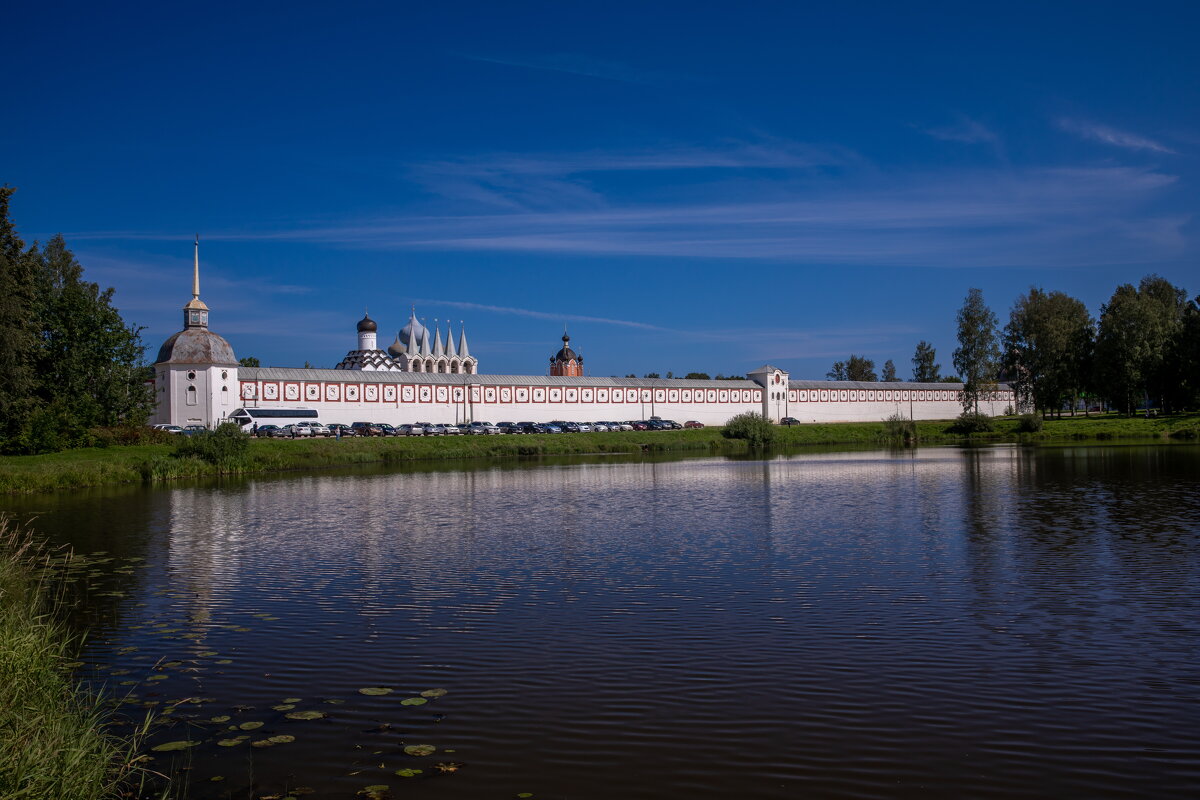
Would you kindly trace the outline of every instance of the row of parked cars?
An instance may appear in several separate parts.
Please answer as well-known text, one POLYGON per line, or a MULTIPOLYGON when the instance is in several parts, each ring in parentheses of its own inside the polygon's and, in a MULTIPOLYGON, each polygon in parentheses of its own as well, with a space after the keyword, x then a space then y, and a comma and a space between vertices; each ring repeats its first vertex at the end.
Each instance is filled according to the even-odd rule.
MULTIPOLYGON (((668 430, 704 427, 702 423, 693 420, 683 424, 669 420, 652 419, 648 420, 620 422, 610 421, 588 422, 555 421, 546 423, 524 422, 502 422, 495 424, 480 421, 459 425, 422 422, 397 426, 383 423, 356 422, 349 426, 327 426, 331 429, 341 427, 341 436, 422 436, 477 435, 593 432, 648 430, 668 430)), ((316 432, 317 423, 297 423, 312 429, 312 433, 302 433, 298 435, 330 435, 316 432)), ((264 435, 260 426, 259 435, 264 435)))

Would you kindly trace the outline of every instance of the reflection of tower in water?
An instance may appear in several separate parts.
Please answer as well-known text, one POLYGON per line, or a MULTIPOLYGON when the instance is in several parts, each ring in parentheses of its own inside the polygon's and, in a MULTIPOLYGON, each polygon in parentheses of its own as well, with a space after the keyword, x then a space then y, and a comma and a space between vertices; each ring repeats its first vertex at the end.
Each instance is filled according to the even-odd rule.
POLYGON ((170 490, 168 502, 169 551, 165 565, 171 574, 170 584, 185 594, 193 622, 210 622, 218 607, 230 604, 229 594, 235 589, 238 578, 245 517, 246 499, 244 495, 226 490, 190 489, 170 490))

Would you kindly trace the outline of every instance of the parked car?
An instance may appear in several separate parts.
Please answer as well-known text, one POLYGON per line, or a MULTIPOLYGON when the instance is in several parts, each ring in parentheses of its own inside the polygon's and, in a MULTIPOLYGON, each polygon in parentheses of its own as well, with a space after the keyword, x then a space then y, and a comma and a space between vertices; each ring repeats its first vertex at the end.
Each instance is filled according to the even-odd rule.
POLYGON ((518 422, 517 426, 523 434, 545 433, 547 432, 544 425, 538 423, 528 422, 518 422))
POLYGON ((441 427, 443 427, 445 435, 464 435, 466 432, 465 428, 452 424, 446 424, 441 427))
POLYGON ((357 431, 348 425, 335 423, 327 426, 333 436, 347 437, 357 435, 357 431))
POLYGON ((392 437, 400 435, 397 429, 393 426, 387 423, 373 423, 383 431, 383 436, 392 436, 392 437))
POLYGON ((645 421, 631 421, 624 423, 631 426, 632 430, 639 431, 645 431, 650 429, 648 423, 645 421))
POLYGON ((646 430, 655 431, 670 430, 669 426, 665 425, 662 420, 651 419, 644 422, 647 427, 646 430))
POLYGON ((575 424, 578 429, 578 432, 592 432, 592 427, 590 423, 585 422, 575 423, 575 424))
POLYGON ((353 422, 350 427, 355 430, 357 436, 383 436, 384 434, 382 429, 374 423, 366 422, 353 422))
POLYGON ((607 432, 611 429, 608 424, 603 422, 592 422, 590 424, 592 432, 607 432))
POLYGON ((184 426, 183 433, 190 436, 195 434, 207 432, 208 428, 204 425, 196 424, 184 426))
POLYGON ((403 424, 397 427, 398 435, 407 436, 420 436, 424 434, 424 430, 422 426, 417 424, 403 424))
POLYGON ((567 421, 555 421, 550 423, 559 427, 562 432, 575 433, 580 432, 580 427, 578 423, 567 421))
POLYGON ((474 435, 499 435, 502 431, 499 427, 490 423, 477 421, 472 423, 465 429, 467 433, 474 435))
POLYGON ((319 422, 303 421, 295 424, 297 428, 306 428, 310 431, 312 436, 329 437, 333 432, 326 426, 319 422))
POLYGON ((422 425, 424 436, 444 436, 447 432, 444 426, 437 424, 432 424, 426 423, 422 425))
POLYGON ((555 423, 544 423, 539 426, 543 429, 539 432, 554 434, 560 434, 564 432, 563 428, 559 425, 555 423))
POLYGON ((520 423, 508 422, 499 422, 497 425, 501 432, 507 434, 521 434, 523 431, 520 423))
POLYGON ((801 423, 798 419, 791 417, 786 417, 781 419, 779 424, 787 426, 800 425, 801 423))
POLYGON ((632 424, 625 422, 608 422, 610 430, 619 431, 630 431, 634 430, 632 424))
POLYGON ((185 433, 184 429, 178 425, 168 424, 156 424, 152 426, 155 430, 160 430, 174 434, 181 434, 185 433))
POLYGON ((260 438, 271 438, 283 429, 279 426, 272 424, 267 424, 265 425, 259 425, 255 435, 260 438))
POLYGON ((703 428, 706 426, 704 424, 698 421, 694 420, 689 420, 684 423, 684 428, 703 428))
POLYGON ((304 427, 299 423, 293 423, 283 427, 278 435, 286 437, 296 438, 311 437, 314 435, 312 430, 308 427, 304 427))

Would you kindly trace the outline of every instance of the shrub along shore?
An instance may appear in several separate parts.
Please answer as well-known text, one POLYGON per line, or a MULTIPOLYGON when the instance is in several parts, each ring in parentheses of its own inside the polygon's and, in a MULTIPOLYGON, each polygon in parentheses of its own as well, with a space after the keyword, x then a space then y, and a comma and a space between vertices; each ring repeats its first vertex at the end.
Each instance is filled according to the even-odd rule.
POLYGON ((11 799, 69 798, 73 800, 101 800, 123 796, 137 770, 132 766, 135 743, 106 733, 108 714, 99 698, 88 696, 77 688, 72 677, 73 657, 80 640, 70 634, 58 615, 64 555, 54 558, 34 545, 29 531, 17 528, 0 516, 0 797, 11 799))
MULTIPOLYGON (((71 450, 47 455, 0 457, 0 493, 48 492, 114 484, 154 483, 227 474, 251 474, 281 471, 320 469, 367 464, 393 464, 439 459, 481 459, 505 457, 596 454, 701 453, 737 455, 753 452, 747 440, 723 437, 721 427, 678 431, 363 439, 358 438, 303 440, 270 439, 249 441, 246 447, 208 457, 179 443, 126 445, 71 450)), ((1041 442, 1128 439, 1196 439, 1200 432, 1200 413, 1148 418, 1106 415, 1045 420, 1039 433, 1020 433, 1020 418, 996 419, 993 432, 965 435, 953 432, 953 421, 917 421, 916 444, 948 444, 970 442, 1041 442)), ((889 431, 883 422, 772 426, 774 451, 810 445, 893 445, 913 442, 889 431)))

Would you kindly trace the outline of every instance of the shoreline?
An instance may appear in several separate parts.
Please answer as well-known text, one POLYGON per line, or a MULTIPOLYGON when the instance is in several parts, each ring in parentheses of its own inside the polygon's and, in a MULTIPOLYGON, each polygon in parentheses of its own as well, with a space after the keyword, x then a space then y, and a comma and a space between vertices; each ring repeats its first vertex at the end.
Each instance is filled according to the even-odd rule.
MULTIPOLYGON (((676 452, 739 455, 753 452, 745 440, 725 439, 718 427, 677 431, 400 438, 290 440, 280 439, 254 440, 238 465, 219 467, 199 459, 174 457, 172 444, 115 446, 72 450, 45 455, 0 457, 0 494, 34 494, 122 484, 159 484, 182 479, 324 469, 369 464, 391 464, 421 461, 557 455, 633 455, 676 452)), ((1147 418, 1112 415, 1080 416, 1046 420, 1039 433, 1017 433, 1018 418, 997 418, 995 432, 966 435, 947 432, 953 421, 917 421, 917 441, 909 446, 982 443, 1058 444, 1125 439, 1193 441, 1200 437, 1200 412, 1147 418)), ((814 445, 857 445, 900 446, 904 443, 886 435, 883 422, 849 422, 776 427, 774 442, 767 452, 814 445)))

